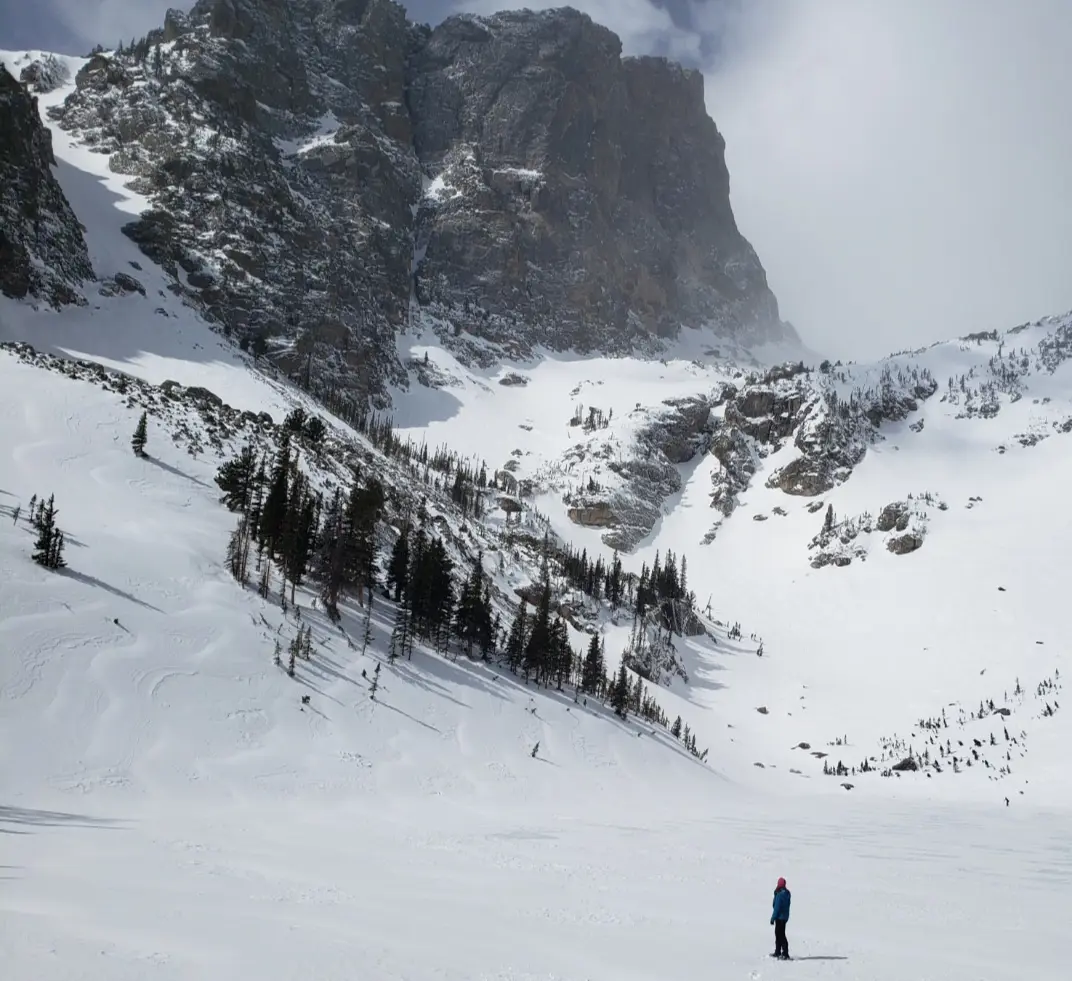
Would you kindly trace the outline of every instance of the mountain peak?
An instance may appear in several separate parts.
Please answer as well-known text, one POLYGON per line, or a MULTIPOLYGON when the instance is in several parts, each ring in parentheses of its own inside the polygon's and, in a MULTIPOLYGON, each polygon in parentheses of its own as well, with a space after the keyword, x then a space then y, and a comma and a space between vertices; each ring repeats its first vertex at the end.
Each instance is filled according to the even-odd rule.
POLYGON ((723 138, 704 108, 702 76, 659 58, 623 58, 619 37, 574 9, 452 16, 433 30, 412 25, 394 0, 270 0, 200 0, 188 15, 171 9, 161 28, 124 50, 96 53, 79 71, 75 87, 50 114, 69 135, 109 157, 109 167, 150 203, 125 229, 147 256, 175 276, 175 289, 234 339, 268 349, 283 371, 302 375, 315 390, 343 390, 386 406, 389 387, 407 384, 395 337, 413 326, 430 326, 466 359, 488 364, 506 356, 529 356, 540 346, 562 351, 656 354, 682 327, 707 327, 743 346, 797 339, 781 320, 760 261, 733 221, 723 138))

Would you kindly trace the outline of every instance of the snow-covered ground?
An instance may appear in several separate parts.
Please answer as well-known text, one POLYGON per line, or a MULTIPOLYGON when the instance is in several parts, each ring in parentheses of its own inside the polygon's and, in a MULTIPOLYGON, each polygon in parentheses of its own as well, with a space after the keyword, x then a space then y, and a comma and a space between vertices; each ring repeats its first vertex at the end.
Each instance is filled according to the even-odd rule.
MULTIPOLYGON (((133 456, 129 443, 139 412, 119 391, 0 355, 0 975, 32 979, 217 978, 484 981, 637 981, 798 977, 854 981, 1056 979, 1067 976, 1064 906, 1072 888, 1070 734, 1061 692, 1036 687, 1070 670, 1064 612, 1072 528, 1064 517, 1072 435, 1052 428, 1070 412, 1069 364, 1028 376, 1019 401, 1001 395, 997 416, 961 418, 964 402, 941 401, 946 378, 986 364, 994 344, 950 343, 906 359, 929 365, 941 390, 872 447, 848 481, 822 497, 841 521, 914 496, 929 525, 920 551, 893 556, 873 530, 866 560, 813 570, 809 562, 824 513, 763 484, 794 452, 791 445, 764 460, 736 512, 706 547, 713 456, 682 465, 683 487, 629 565, 670 549, 688 557, 690 586, 724 623, 741 622, 742 639, 681 641, 691 681, 658 694, 669 715, 683 714, 710 753, 705 766, 651 726, 521 684, 509 672, 417 651, 412 662, 384 665, 375 702, 367 682, 384 656, 390 609, 377 605, 369 652, 359 653, 360 609, 348 609, 340 632, 299 595, 303 623, 314 627, 314 654, 291 679, 272 662, 276 638, 286 647, 299 622, 230 579, 222 560, 234 517, 219 504, 214 453, 190 454, 151 416, 147 460, 133 456), (929 745, 913 726, 944 711, 962 760, 979 737, 987 761, 953 772, 823 776, 817 751, 852 767, 896 736, 920 752, 929 745), (55 492, 70 568, 55 574, 32 564, 28 500, 55 492), (782 874, 794 892, 790 966, 768 961, 770 890, 782 874), (1012 715, 959 720, 986 698, 1012 715), (1047 435, 1033 446, 1014 436, 1047 435)), ((578 403, 615 413, 596 438, 626 442, 654 403, 708 391, 735 371, 705 355, 709 342, 689 335, 666 363, 559 356, 479 373, 463 367, 432 340, 407 335, 405 356, 429 360, 453 385, 398 393, 397 421, 411 434, 533 477, 559 466, 581 437, 568 423, 578 403), (528 383, 498 384, 511 371, 528 383)), ((300 396, 258 373, 166 289, 170 282, 119 231, 138 204, 96 156, 53 130, 58 177, 83 223, 98 275, 134 274, 147 292, 103 298, 89 285, 90 306, 58 313, 0 300, 0 339, 97 362, 147 381, 206 386, 237 408, 282 415, 300 396)), ((557 492, 536 501, 563 536, 602 550, 598 531, 572 527, 557 492)), ((604 626, 612 661, 628 635, 629 620, 604 626)), ((1014 335, 1028 348, 1054 326, 1014 335)))
MULTIPOLYGON (((787 769, 800 769, 800 781, 843 794, 841 779, 824 778, 814 752, 826 752, 831 767, 843 760, 853 792, 983 800, 1003 804, 1005 797, 1068 806, 1072 801, 1065 751, 1070 735, 1067 714, 1043 715, 1055 700, 1037 687, 1072 671, 1060 613, 1069 582, 1066 557, 1072 547, 1072 526, 1063 518, 1065 488, 1072 474, 1072 360, 1052 372, 1032 369, 1021 381, 1021 396, 998 395, 996 415, 964 417, 968 398, 940 390, 901 422, 889 422, 848 481, 818 498, 792 496, 765 486, 766 477, 799 453, 791 443, 761 462, 739 508, 711 544, 702 544, 711 522, 711 476, 721 465, 711 453, 681 466, 683 490, 666 501, 658 525, 627 562, 633 570, 668 549, 687 558, 690 585, 718 619, 742 624, 743 643, 699 668, 691 683, 676 690, 731 729, 734 745, 711 750, 720 760, 731 752, 753 768, 756 786, 778 787, 787 769), (886 550, 887 533, 862 534, 852 544, 867 553, 846 568, 810 566, 827 504, 841 523, 900 501, 907 502, 926 532, 922 549, 904 556, 886 550), (960 773, 939 756, 942 772, 859 779, 850 771, 868 757, 882 770, 912 752, 936 755, 948 739, 960 773), (916 723, 940 716, 944 708, 952 729, 920 731, 916 723), (990 712, 989 701, 1014 713, 1006 719, 990 712)), ((496 468, 515 458, 517 478, 538 480, 556 467, 574 487, 587 478, 574 447, 609 442, 617 453, 660 400, 708 393, 721 381, 740 381, 741 373, 720 362, 556 357, 474 373, 426 338, 409 337, 407 354, 419 362, 427 355, 444 387, 399 394, 398 423, 412 436, 450 445, 496 468), (578 404, 613 414, 608 427, 587 435, 568 423, 578 404)), ((925 366, 941 383, 975 369, 978 386, 999 341, 951 342, 893 360, 893 366, 925 366)), ((561 536, 604 554, 600 530, 575 526, 557 489, 535 499, 561 536)), ((1004 346, 1032 350, 1067 320, 1054 320, 1006 336, 1004 346)), ((852 366, 849 382, 866 385, 879 376, 879 367, 852 366)), ((610 632, 625 645, 627 624, 610 632)))
MULTIPOLYGON (((0 891, 0 967, 5 977, 64 978, 355 978, 532 979, 772 977, 786 968, 768 961, 767 907, 774 878, 785 874, 796 896, 790 936, 798 975, 820 978, 1059 978, 1066 930, 1053 911, 1072 884, 1072 844, 1065 811, 1045 811, 1029 799, 1010 808, 920 799, 887 800, 805 792, 820 779, 753 786, 725 746, 703 767, 658 735, 559 697, 533 694, 508 674, 424 654, 382 670, 382 690, 374 704, 363 676, 381 659, 387 626, 377 613, 372 650, 364 659, 302 602, 316 639, 314 656, 293 681, 272 664, 273 638, 292 634, 296 621, 230 580, 219 559, 233 517, 217 504, 209 456, 190 457, 151 425, 147 461, 134 457, 127 442, 138 414, 99 386, 26 365, 0 354, 2 501, 6 515, 32 493, 55 492, 68 544, 69 571, 49 574, 28 561, 32 535, 22 521, 0 523, 0 678, 5 888, 0 891)), ((727 708, 742 666, 779 661, 743 657, 699 667, 726 680, 727 708)), ((696 723, 705 736, 724 725, 718 709, 696 723)))

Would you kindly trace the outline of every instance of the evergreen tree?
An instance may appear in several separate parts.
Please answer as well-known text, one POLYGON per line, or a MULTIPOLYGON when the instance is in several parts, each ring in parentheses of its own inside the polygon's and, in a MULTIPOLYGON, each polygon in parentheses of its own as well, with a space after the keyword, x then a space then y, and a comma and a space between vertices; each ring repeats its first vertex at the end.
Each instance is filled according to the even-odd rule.
POLYGON ((389 659, 391 663, 407 653, 411 631, 410 613, 406 604, 400 603, 397 607, 390 640, 389 653, 389 659))
POLYGON ((361 654, 362 658, 366 652, 371 639, 372 594, 370 593, 368 602, 366 605, 363 627, 363 632, 361 654))
POLYGON ((680 738, 682 730, 682 720, 679 714, 676 718, 670 730, 672 736, 676 739, 680 738))
POLYGON ((384 489, 378 480, 372 479, 359 488, 355 483, 348 498, 345 527, 346 534, 345 543, 344 584, 346 588, 358 591, 365 590, 371 598, 371 591, 376 581, 376 563, 378 547, 375 532, 385 501, 384 489))
POLYGON ((309 447, 315 451, 319 450, 327 433, 326 427, 322 419, 318 416, 310 416, 306 422, 303 431, 303 436, 306 443, 309 447))
POLYGON ((593 635, 590 642, 585 658, 582 672, 581 685, 582 692, 586 694, 595 694, 605 674, 605 665, 599 636, 593 635))
POLYGON ((54 570, 58 570, 66 567, 66 563, 63 554, 65 543, 65 538, 62 531, 57 531, 53 539, 49 563, 48 567, 54 570))
POLYGON ((377 662, 370 687, 370 699, 374 701, 379 687, 379 680, 381 667, 381 663, 377 662))
POLYGON ((314 543, 315 527, 316 501, 308 491, 306 478, 299 469, 295 469, 287 496, 287 509, 280 543, 281 563, 285 578, 291 582, 291 602, 295 602, 295 593, 305 574, 314 543))
POLYGON ((552 624, 548 672, 554 676, 557 690, 561 691, 564 683, 569 681, 571 677, 573 666, 574 653, 568 637, 568 631, 565 620, 561 617, 556 617, 552 624))
POLYGON ((330 619, 335 623, 341 618, 336 606, 345 581, 346 565, 346 534, 341 493, 337 488, 324 511, 319 538, 319 546, 316 563, 321 585, 320 595, 330 619))
POLYGON ((248 512, 252 504, 257 470, 257 459, 252 446, 245 446, 238 456, 222 465, 215 476, 215 482, 223 492, 221 500, 231 511, 248 512))
POLYGON ((527 604, 523 598, 512 623, 506 642, 506 656, 508 665, 515 673, 522 663, 525 654, 527 635, 527 604))
POLYGON ((270 554, 275 556, 284 533, 288 509, 289 477, 292 464, 288 439, 284 436, 276 456, 269 480, 269 489, 265 499, 260 519, 260 536, 270 554))
POLYGON ((475 646, 479 645, 483 653, 487 650, 491 642, 492 611, 483 566, 483 555, 481 551, 474 561, 470 574, 462 588, 455 613, 455 629, 467 656, 471 658, 475 646))
POLYGON ((258 591, 259 595, 264 599, 268 598, 271 587, 271 557, 266 557, 262 564, 261 571, 261 577, 259 582, 258 591))
POLYGON ((551 589, 546 545, 541 570, 541 590, 530 632, 526 644, 523 664, 526 680, 531 676, 535 676, 538 682, 547 675, 551 650, 551 619, 550 615, 551 589))
POLYGON ((228 566, 234 578, 243 585, 248 581, 249 554, 250 543, 248 531, 248 519, 242 515, 230 537, 227 550, 227 556, 228 566))
POLYGON ((132 448, 135 455, 141 457, 145 455, 145 449, 148 437, 147 432, 147 414, 143 411, 140 417, 131 442, 132 448))
POLYGON ((399 602, 406 587, 409 565, 409 525, 402 527, 400 536, 396 541, 390 558, 387 571, 386 584, 392 592, 394 601, 399 602))
POLYGON ((36 522, 38 533, 32 557, 35 562, 46 568, 55 570, 65 567, 66 563, 63 558, 63 535, 56 527, 55 521, 57 513, 54 503, 54 495, 50 495, 49 500, 40 502, 36 522))
POLYGON ((455 596, 453 578, 453 564, 441 539, 436 539, 431 544, 428 554, 428 561, 430 565, 428 587, 430 591, 428 607, 429 613, 429 632, 435 643, 436 650, 443 655, 448 651, 450 633, 455 607, 455 596))
POLYGON ((630 693, 630 685, 625 665, 623 662, 619 668, 618 675, 611 688, 610 703, 616 714, 625 719, 627 715, 630 693))

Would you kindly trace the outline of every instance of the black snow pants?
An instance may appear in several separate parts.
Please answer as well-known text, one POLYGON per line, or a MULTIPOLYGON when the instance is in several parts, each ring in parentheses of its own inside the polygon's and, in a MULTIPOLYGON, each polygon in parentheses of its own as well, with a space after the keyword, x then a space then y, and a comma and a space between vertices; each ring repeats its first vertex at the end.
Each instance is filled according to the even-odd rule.
POLYGON ((782 920, 775 920, 775 957, 789 958, 788 943, 786 936, 786 921, 782 920))

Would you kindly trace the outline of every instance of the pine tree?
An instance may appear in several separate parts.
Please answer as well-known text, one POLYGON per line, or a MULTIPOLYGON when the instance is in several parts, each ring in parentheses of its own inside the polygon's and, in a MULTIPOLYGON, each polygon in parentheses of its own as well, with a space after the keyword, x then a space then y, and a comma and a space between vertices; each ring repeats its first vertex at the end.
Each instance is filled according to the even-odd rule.
POLYGON ((629 703, 630 685, 625 665, 621 663, 616 680, 612 684, 610 700, 611 706, 615 712, 624 720, 627 716, 627 708, 629 703))
POLYGON ((601 681, 605 674, 605 668, 602 650, 599 637, 593 634, 584 661, 581 680, 581 691, 586 694, 595 694, 601 681))
POLYGON ((242 515, 230 537, 227 550, 227 556, 228 566, 234 578, 244 586, 248 579, 249 551, 250 544, 248 530, 248 520, 242 515))
POLYGON ((268 598, 271 588, 271 557, 266 557, 262 564, 260 580, 258 590, 259 595, 264 599, 268 598))
POLYGON ((526 642, 527 603, 523 599, 512 622, 506 643, 506 658, 511 670, 515 672, 521 664, 525 654, 526 642))
POLYGON ((214 480, 223 493, 221 500, 231 511, 249 512, 253 499, 257 470, 257 459, 252 446, 245 446, 238 456, 220 466, 214 480))
POLYGON ((145 449, 148 437, 147 432, 147 414, 143 411, 140 417, 131 442, 132 448, 135 455, 141 457, 145 455, 145 449))
POLYGON ((676 739, 680 738, 682 730, 682 720, 679 714, 673 724, 670 731, 672 736, 676 739))
POLYGON ((57 513, 54 503, 54 495, 50 495, 49 499, 39 505, 36 523, 38 535, 32 557, 35 562, 46 568, 56 570, 64 567, 66 563, 63 559, 63 535, 56 527, 55 521, 57 513))
POLYGON ((62 531, 58 531, 53 539, 49 565, 50 569, 57 570, 67 567, 63 556, 63 552, 65 543, 65 538, 62 531))
POLYGON ((370 687, 370 699, 374 701, 379 687, 379 680, 381 667, 381 663, 377 662, 370 687))
POLYGON ((369 644, 371 640, 371 631, 372 595, 370 591, 369 600, 366 606, 363 627, 363 635, 362 640, 361 657, 365 656, 369 644))
POLYGON ((548 662, 551 651, 551 622, 550 615, 551 589, 546 544, 541 569, 541 590, 532 625, 525 648, 523 667, 527 682, 531 674, 535 676, 538 682, 545 677, 549 668, 548 662))
POLYGON ((284 435, 277 453, 269 480, 269 488, 262 510, 259 529, 261 539, 266 545, 270 555, 275 555, 284 532, 288 510, 289 476, 291 468, 289 442, 284 435))
POLYGON ((475 646, 479 644, 483 652, 490 644, 491 617, 490 598, 487 594, 483 564, 483 555, 481 551, 474 561, 470 574, 462 589, 455 614, 455 630, 465 649, 466 655, 471 658, 475 646))
POLYGON ((406 587, 409 564, 409 526, 404 526, 399 537, 396 541, 390 558, 387 571, 386 584, 392 592, 394 601, 399 602, 406 587))
POLYGON ((389 647, 389 659, 392 663, 400 657, 407 653, 411 630, 410 612, 406 604, 400 603, 397 607, 389 647))
POLYGON ((273 662, 276 667, 281 667, 281 647, 278 638, 274 641, 273 662))

